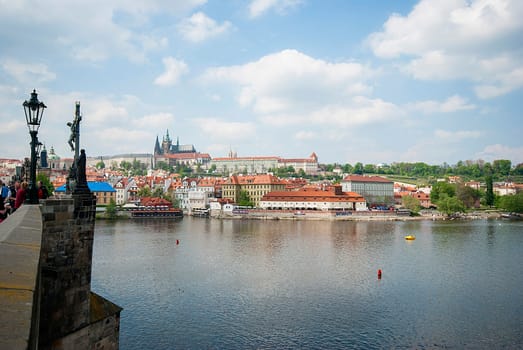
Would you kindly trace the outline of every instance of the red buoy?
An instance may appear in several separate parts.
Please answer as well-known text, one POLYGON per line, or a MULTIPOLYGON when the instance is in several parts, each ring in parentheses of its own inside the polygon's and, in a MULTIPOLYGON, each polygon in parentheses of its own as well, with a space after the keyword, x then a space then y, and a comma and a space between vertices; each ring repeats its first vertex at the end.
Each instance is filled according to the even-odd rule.
POLYGON ((380 269, 378 269, 377 276, 378 274, 378 279, 381 279, 382 275, 382 270, 380 269))
POLYGON ((179 240, 177 238, 176 242, 177 246, 179 244, 179 240))

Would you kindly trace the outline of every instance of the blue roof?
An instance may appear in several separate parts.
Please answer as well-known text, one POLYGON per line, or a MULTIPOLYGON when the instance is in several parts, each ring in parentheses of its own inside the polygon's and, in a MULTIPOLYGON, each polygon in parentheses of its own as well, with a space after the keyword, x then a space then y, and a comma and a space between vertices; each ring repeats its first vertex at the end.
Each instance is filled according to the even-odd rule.
MULTIPOLYGON (((109 183, 105 182, 100 182, 88 181, 88 186, 91 192, 116 192, 116 191, 109 183)), ((66 186, 65 184, 53 190, 56 192, 65 192, 66 190, 66 186)))

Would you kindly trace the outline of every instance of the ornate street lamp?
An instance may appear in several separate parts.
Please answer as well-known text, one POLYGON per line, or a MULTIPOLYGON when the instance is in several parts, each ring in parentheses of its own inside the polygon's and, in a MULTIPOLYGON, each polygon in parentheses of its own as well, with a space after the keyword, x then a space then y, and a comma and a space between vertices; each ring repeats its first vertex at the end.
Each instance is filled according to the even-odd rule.
POLYGON ((37 95, 36 90, 32 91, 30 100, 23 103, 24 110, 27 124, 31 138, 31 144, 30 142, 31 150, 30 175, 29 184, 29 192, 26 198, 26 203, 33 204, 38 204, 38 197, 36 183, 37 148, 39 143, 37 136, 44 110, 46 107, 44 103, 39 101, 37 95))

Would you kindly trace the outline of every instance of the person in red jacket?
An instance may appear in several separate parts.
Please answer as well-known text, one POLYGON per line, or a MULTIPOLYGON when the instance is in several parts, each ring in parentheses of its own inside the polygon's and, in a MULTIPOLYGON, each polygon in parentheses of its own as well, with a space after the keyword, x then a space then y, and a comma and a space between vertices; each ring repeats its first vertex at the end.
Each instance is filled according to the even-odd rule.
POLYGON ((25 180, 24 182, 22 182, 20 187, 17 191, 16 193, 15 206, 15 210, 17 209, 25 202, 28 184, 25 180))

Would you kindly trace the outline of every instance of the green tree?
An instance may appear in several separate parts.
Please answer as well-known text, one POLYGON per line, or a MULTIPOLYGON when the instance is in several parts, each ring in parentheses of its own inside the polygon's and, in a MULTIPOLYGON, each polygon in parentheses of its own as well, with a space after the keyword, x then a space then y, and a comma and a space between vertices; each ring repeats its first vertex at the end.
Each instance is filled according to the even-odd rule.
POLYGON ((450 197, 445 194, 444 193, 438 202, 437 201, 438 209, 439 211, 444 213, 448 215, 449 216, 455 213, 459 212, 463 212, 465 211, 465 207, 464 205, 458 198, 454 197, 450 197))
POLYGON ((95 167, 98 169, 105 169, 105 163, 102 161, 104 160, 100 160, 100 161, 96 163, 95 167))
POLYGON ((432 203, 436 203, 445 195, 449 197, 454 197, 455 195, 455 186, 446 182, 440 181, 441 182, 437 182, 433 185, 431 190, 430 197, 432 203))
POLYGON ((479 204, 480 196, 481 198, 480 192, 470 187, 461 184, 456 187, 456 197, 464 204, 466 208, 470 208, 475 207, 478 202, 479 204))
POLYGON ((512 195, 500 196, 499 203, 499 207, 504 210, 511 212, 523 213, 523 192, 521 192, 514 195, 512 195))
POLYGON ((485 204, 491 207, 494 203, 493 182, 492 176, 491 175, 487 175, 485 181, 486 179, 486 185, 485 204))
POLYGON ((36 178, 37 184, 40 180, 46 188, 48 192, 48 195, 51 196, 54 192, 54 187, 52 183, 48 177, 44 174, 43 173, 39 173, 36 178))
POLYGON ((132 166, 132 164, 130 162, 123 160, 120 163, 120 168, 125 170, 127 171, 131 170, 132 166))
POLYGON ((354 165, 353 170, 354 174, 362 175, 363 173, 363 164, 360 162, 359 162, 354 165))
POLYGON ((105 216, 109 219, 115 219, 117 216, 117 211, 116 204, 113 198, 111 198, 109 203, 106 207, 105 216))
POLYGON ((407 195, 402 197, 402 206, 410 210, 415 213, 419 212, 421 208, 421 205, 419 199, 409 195, 407 195))
POLYGON ((145 186, 139 189, 137 193, 138 197, 150 197, 151 195, 151 190, 149 186, 147 185, 145 185, 145 186))
POLYGON ((239 196, 238 205, 240 206, 244 206, 253 207, 254 205, 247 191, 240 191, 239 196))
POLYGON ((156 188, 155 188, 151 195, 153 197, 158 198, 162 198, 164 194, 163 189, 159 187, 158 187, 156 188))
POLYGON ((352 165, 347 163, 348 164, 343 165, 342 169, 345 174, 348 174, 352 172, 353 171, 353 167, 352 165))
POLYGON ((166 162, 160 161, 159 160, 156 164, 155 170, 156 169, 160 169, 165 171, 169 171, 170 169, 169 165, 166 162))
POLYGON ((367 173, 372 174, 376 173, 376 169, 375 165, 371 164, 365 164, 363 168, 364 173, 367 173))
POLYGON ((503 176, 504 177, 509 175, 510 174, 511 166, 511 161, 509 160, 494 160, 492 165, 493 171, 503 176))

